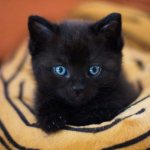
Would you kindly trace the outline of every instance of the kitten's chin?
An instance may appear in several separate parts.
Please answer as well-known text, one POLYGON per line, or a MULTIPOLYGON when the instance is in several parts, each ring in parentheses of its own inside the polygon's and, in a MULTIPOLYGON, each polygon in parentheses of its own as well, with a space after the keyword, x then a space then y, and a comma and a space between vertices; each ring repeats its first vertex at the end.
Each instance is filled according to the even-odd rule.
POLYGON ((74 98, 70 98, 68 101, 69 104, 74 107, 79 107, 84 105, 88 102, 85 98, 84 100, 83 97, 76 97, 74 98))

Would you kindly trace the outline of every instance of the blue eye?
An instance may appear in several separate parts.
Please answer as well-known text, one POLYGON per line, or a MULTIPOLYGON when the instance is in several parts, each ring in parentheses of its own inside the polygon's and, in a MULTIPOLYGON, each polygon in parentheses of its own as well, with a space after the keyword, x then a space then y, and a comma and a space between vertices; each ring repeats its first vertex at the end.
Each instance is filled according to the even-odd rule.
POLYGON ((101 67, 97 65, 93 66, 89 67, 89 68, 88 72, 89 76, 95 76, 99 75, 101 71, 101 67))
POLYGON ((63 66, 55 66, 57 67, 53 67, 53 70, 56 75, 62 76, 66 76, 67 74, 67 69, 63 66))

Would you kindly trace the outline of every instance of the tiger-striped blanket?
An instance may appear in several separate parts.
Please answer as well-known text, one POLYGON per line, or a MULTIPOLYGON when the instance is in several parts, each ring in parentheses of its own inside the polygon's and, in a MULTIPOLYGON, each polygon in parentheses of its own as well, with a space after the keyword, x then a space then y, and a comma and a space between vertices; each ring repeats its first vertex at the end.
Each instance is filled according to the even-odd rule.
MULTIPOLYGON (((125 111, 114 118, 113 120, 99 124, 78 127, 67 125, 64 129, 52 134, 48 135, 45 133, 35 125, 36 121, 34 112, 32 106, 33 101, 34 81, 30 61, 30 57, 27 48, 27 42, 24 42, 19 48, 16 54, 7 62, 2 65, 0 69, 0 150, 4 150, 6 149, 10 150, 14 149, 25 150, 66 150, 113 150, 118 149, 139 150, 150 149, 150 51, 148 51, 149 44, 146 37, 148 32, 143 34, 143 32, 135 34, 135 29, 132 23, 136 20, 141 21, 137 31, 144 31, 142 24, 150 23, 149 19, 145 14, 138 12, 134 11, 134 19, 132 14, 126 10, 127 11, 125 23, 125 32, 127 43, 123 51, 124 53, 123 64, 125 72, 129 80, 135 84, 140 83, 143 88, 143 90, 139 97, 129 106, 127 107, 125 111), (139 14, 144 18, 137 18, 139 14), (141 42, 139 39, 142 37, 141 42), (146 40, 142 39, 146 38, 146 40)), ((91 17, 90 14, 94 15, 87 4, 76 10, 77 13, 73 15, 77 17, 82 16, 86 17, 86 12, 84 10, 91 12, 87 16, 91 17)), ((95 7, 94 11, 100 7, 95 3, 90 5, 93 9, 95 7)), ((107 4, 103 5, 109 10, 113 7, 118 7, 107 4)), ((104 10, 100 8, 99 15, 104 15, 104 10)), ((104 4, 100 4, 100 6, 104 4)))

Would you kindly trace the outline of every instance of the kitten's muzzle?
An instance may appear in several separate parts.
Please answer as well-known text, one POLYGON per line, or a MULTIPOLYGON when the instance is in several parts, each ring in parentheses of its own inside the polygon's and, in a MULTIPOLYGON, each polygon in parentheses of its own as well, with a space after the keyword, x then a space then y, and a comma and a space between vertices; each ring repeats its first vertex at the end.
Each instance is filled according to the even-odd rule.
POLYGON ((74 85, 73 88, 72 87, 75 97, 82 97, 84 89, 84 86, 80 84, 76 84, 78 85, 74 85))

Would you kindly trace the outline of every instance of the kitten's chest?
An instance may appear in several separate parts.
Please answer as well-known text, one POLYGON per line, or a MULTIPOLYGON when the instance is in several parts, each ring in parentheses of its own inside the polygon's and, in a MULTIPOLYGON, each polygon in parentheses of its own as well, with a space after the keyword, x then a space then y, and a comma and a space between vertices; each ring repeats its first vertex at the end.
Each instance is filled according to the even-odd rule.
POLYGON ((102 119, 105 118, 106 112, 108 110, 106 110, 102 107, 99 105, 88 105, 90 106, 82 107, 79 109, 73 109, 69 111, 69 119, 68 123, 72 124, 73 125, 86 125, 91 124, 98 123, 102 122, 102 119))
POLYGON ((116 103, 103 103, 95 102, 95 103, 87 105, 77 109, 78 108, 71 109, 68 112, 69 117, 68 122, 68 124, 77 125, 81 126, 84 125, 93 124, 102 123, 104 121, 108 121, 112 119, 119 113, 122 108, 116 103))

